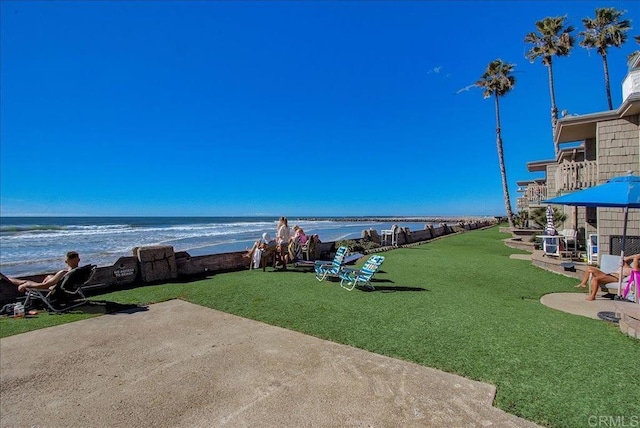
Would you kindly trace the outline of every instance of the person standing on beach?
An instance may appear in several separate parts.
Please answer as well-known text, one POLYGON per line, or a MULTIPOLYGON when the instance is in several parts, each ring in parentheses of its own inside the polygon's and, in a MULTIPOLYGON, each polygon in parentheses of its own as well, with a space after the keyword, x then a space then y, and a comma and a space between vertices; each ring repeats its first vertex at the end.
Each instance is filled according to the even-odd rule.
POLYGON ((67 264, 67 268, 59 271, 55 274, 46 276, 42 282, 38 282, 9 277, 2 275, 2 278, 18 287, 18 291, 25 292, 27 288, 32 288, 45 289, 50 288, 57 284, 64 276, 66 274, 73 269, 78 267, 80 262, 80 257, 78 252, 74 251, 70 251, 66 255, 65 263, 67 264))

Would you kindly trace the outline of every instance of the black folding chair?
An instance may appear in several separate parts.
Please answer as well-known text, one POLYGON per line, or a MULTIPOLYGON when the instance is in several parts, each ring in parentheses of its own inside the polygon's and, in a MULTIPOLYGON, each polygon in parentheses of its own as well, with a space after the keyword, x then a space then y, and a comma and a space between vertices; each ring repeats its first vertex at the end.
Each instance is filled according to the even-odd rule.
POLYGON ((96 265, 88 265, 75 268, 65 274, 61 280, 50 289, 27 288, 24 306, 28 308, 34 300, 41 300, 48 308, 57 313, 60 313, 87 303, 87 299, 83 292, 82 287, 90 281, 94 274, 96 269, 96 265))

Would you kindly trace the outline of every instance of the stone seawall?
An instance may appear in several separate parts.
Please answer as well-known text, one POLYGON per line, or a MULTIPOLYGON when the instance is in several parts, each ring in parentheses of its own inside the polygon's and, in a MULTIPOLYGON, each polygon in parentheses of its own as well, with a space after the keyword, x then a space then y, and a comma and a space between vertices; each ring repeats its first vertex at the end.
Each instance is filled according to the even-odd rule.
MULTIPOLYGON (((121 257, 111 266, 98 267, 92 279, 85 289, 89 294, 94 294, 143 285, 201 278, 217 273, 244 270, 249 268, 249 259, 245 257, 246 251, 198 256, 192 256, 185 251, 175 252, 172 246, 152 246, 148 247, 137 247, 132 250, 132 256, 121 257)), ((448 235, 487 227, 496 224, 495 220, 488 219, 480 221, 460 223, 454 226, 443 224, 437 227, 429 226, 422 230, 412 231, 398 227, 396 238, 396 245, 377 248, 369 252, 388 250, 400 246, 417 244, 448 235)), ((14 302, 23 295, 12 286, 3 283, 0 292, 0 304, 14 302)), ((321 242, 318 249, 319 259, 332 259, 336 242, 321 242)), ((374 230, 364 231, 362 235, 372 234, 371 239, 380 243, 379 237, 374 230)), ((26 277, 24 278, 41 282, 45 274, 26 277)))

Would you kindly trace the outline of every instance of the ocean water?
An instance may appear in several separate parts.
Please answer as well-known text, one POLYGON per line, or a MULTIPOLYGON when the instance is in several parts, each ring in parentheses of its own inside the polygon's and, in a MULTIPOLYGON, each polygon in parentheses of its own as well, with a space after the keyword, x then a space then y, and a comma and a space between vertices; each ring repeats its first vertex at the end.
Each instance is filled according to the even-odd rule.
MULTIPOLYGON (((175 251, 186 251, 193 256, 239 251, 249 248, 265 231, 274 237, 278 218, 262 217, 0 217, 0 269, 4 275, 15 276, 53 272, 65 267, 64 260, 66 252, 73 250, 80 252, 81 264, 90 263, 100 266, 110 266, 121 256, 130 256, 134 247, 154 245, 172 245, 175 251)), ((359 238, 363 230, 374 229, 378 231, 391 228, 391 222, 324 219, 290 219, 289 224, 291 228, 296 224, 303 228, 307 234, 318 234, 322 242, 351 238, 359 238)), ((429 223, 403 222, 394 221, 400 226, 416 230, 422 229, 429 223)))

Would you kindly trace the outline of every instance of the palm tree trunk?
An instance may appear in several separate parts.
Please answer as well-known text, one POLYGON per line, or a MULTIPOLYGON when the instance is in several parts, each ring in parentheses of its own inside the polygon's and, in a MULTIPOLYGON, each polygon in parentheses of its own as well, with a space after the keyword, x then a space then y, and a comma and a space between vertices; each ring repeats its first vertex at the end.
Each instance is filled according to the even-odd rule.
POLYGON ((551 112, 552 134, 552 138, 554 145, 554 152, 557 159, 559 151, 558 145, 555 141, 555 133, 557 125, 558 117, 558 110, 556 104, 554 86, 553 72, 552 65, 552 61, 549 57, 547 68, 548 66, 549 85, 551 104, 551 112))
POLYGON ((505 163, 504 162, 503 147, 501 135, 500 117, 499 110, 499 98, 497 94, 494 94, 495 99, 496 119, 496 126, 497 148, 503 191, 505 207, 509 224, 511 228, 515 228, 514 217, 511 207, 505 163))
POLYGON ((605 84, 607 97, 608 105, 609 110, 613 110, 611 95, 610 84, 608 65, 606 52, 605 54, 602 54, 603 64, 604 70, 605 84))

